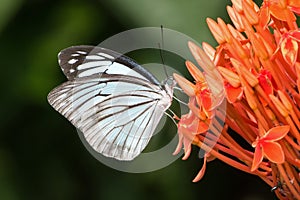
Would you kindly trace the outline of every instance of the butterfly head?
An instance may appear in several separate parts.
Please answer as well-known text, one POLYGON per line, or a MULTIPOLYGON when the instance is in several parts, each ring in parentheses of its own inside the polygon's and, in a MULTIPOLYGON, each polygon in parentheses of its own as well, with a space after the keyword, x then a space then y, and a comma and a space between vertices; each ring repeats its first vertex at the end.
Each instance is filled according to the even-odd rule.
POLYGON ((173 89, 177 83, 176 82, 174 78, 172 77, 174 76, 170 76, 168 77, 163 81, 161 85, 166 92, 167 92, 168 95, 172 100, 173 96, 173 89))

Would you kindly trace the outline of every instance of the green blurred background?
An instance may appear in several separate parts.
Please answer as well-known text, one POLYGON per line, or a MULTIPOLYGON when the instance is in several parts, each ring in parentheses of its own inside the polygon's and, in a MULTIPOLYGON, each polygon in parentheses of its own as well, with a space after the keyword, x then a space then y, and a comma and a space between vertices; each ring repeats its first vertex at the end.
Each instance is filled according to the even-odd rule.
MULTIPOLYGON (((75 0, 0 0, 0 44, 1 72, 0 87, 1 91, 0 150, 0 200, 22 200, 49 199, 53 200, 94 199, 175 199, 203 199, 207 200, 220 199, 275 199, 269 188, 258 178, 234 169, 218 161, 208 163, 208 169, 203 179, 196 184, 191 181, 202 165, 202 160, 197 159, 197 148, 187 161, 178 160, 165 168, 154 172, 142 174, 132 174, 120 172, 103 165, 90 155, 82 144, 74 127, 48 104, 46 98, 49 91, 56 86, 66 80, 57 63, 57 54, 60 50, 69 46, 83 44, 91 44, 96 45, 107 38, 122 31, 139 27, 153 26, 158 27, 162 24, 166 27, 186 34, 200 42, 205 41, 215 45, 213 38, 209 32, 205 22, 206 17, 215 18, 219 16, 228 21, 225 6, 231 3, 227 0, 213 0, 209 1, 193 0, 188 1, 178 0, 112 0, 108 1, 94 0, 79 1, 75 0)), ((185 69, 182 63, 174 67, 184 73, 185 69)))

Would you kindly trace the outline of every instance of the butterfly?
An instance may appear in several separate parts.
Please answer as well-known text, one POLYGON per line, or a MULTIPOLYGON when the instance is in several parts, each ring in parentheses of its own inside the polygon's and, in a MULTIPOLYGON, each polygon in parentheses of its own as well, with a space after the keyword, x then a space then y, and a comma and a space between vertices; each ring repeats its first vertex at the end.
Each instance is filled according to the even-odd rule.
POLYGON ((74 46, 62 50, 58 55, 59 64, 68 81, 53 89, 48 95, 48 101, 51 106, 71 122, 75 127, 81 131, 89 145, 96 151, 107 157, 114 158, 118 160, 132 160, 140 154, 147 145, 164 113, 171 106, 173 95, 173 88, 176 83, 171 75, 161 83, 148 71, 133 60, 126 56, 105 48, 90 46, 74 46))

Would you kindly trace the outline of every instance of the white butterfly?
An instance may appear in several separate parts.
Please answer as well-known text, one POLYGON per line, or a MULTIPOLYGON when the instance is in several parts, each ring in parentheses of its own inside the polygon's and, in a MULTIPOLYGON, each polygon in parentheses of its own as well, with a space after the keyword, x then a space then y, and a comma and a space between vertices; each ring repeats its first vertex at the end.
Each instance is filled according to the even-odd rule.
POLYGON ((148 143, 155 129, 164 113, 171 105, 173 94, 173 89, 175 82, 172 77, 167 78, 162 84, 149 72, 131 59, 125 56, 110 50, 98 47, 90 46, 74 46, 61 51, 58 56, 61 69, 68 79, 68 81, 57 87, 50 92, 48 96, 48 100, 52 107, 65 117, 77 128, 83 133, 85 139, 94 150, 108 157, 112 157, 119 160, 132 160, 141 153, 148 143))

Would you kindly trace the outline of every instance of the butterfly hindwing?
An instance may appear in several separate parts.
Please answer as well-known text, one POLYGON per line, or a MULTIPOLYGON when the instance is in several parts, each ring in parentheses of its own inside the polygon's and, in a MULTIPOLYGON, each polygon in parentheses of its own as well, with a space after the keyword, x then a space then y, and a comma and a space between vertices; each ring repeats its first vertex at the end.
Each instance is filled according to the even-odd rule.
POLYGON ((104 75, 101 77, 95 76, 79 78, 62 84, 49 93, 48 98, 49 103, 59 112, 64 116, 77 128, 82 132, 85 138, 92 148, 103 155, 121 160, 131 160, 142 152, 149 141, 154 131, 166 108, 161 105, 160 100, 167 94, 161 93, 160 87, 138 78, 120 75, 104 75))

